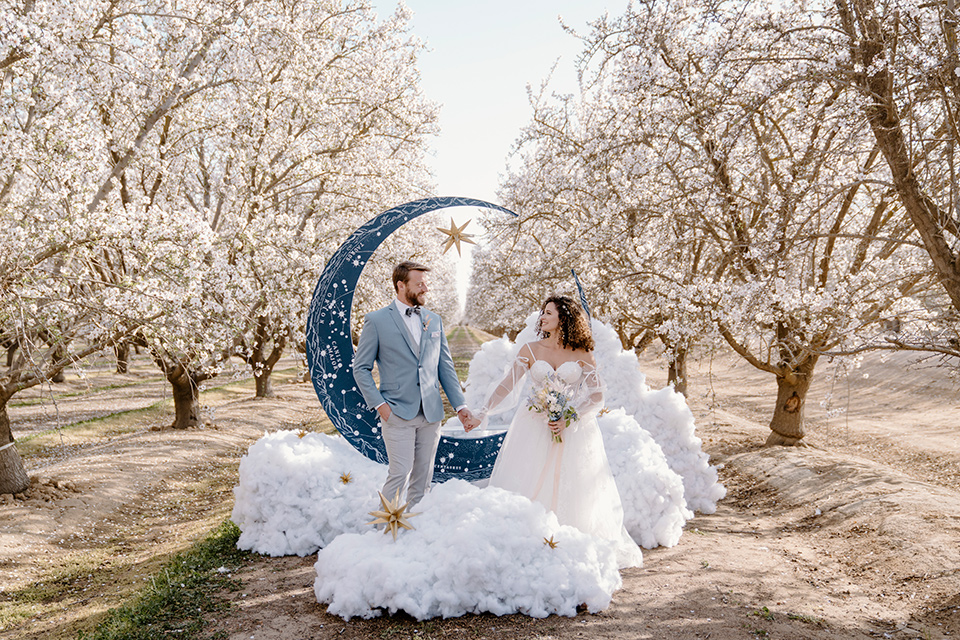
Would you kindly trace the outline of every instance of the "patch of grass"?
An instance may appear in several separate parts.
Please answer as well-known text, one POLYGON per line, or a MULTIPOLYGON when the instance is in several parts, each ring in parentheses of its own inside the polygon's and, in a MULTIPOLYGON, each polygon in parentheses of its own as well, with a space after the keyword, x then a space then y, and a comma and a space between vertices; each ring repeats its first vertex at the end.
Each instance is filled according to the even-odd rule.
POLYGON ((166 404, 170 404, 170 400, 160 400, 148 406, 135 409, 114 412, 107 415, 75 422, 64 426, 28 435, 17 439, 17 447, 21 454, 29 454, 30 448, 23 448, 25 444, 36 441, 41 449, 45 446, 45 440, 50 439, 52 443, 59 444, 59 436, 68 431, 73 435, 85 440, 94 435, 119 435, 137 430, 138 421, 130 420, 136 417, 140 418, 163 415, 166 404))
POLYGON ((497 339, 501 336, 496 336, 485 332, 478 329, 474 327, 466 327, 466 331, 471 335, 471 337, 481 343, 484 343, 488 341, 497 339))
POLYGON ((115 547, 106 547, 82 552, 61 554, 53 571, 44 578, 28 586, 8 592, 0 603, 0 628, 7 628, 30 617, 70 604, 80 598, 94 578, 102 579, 113 571, 109 567, 111 560, 119 555, 119 549, 115 547))
POLYGON ((408 638, 412 640, 428 640, 440 636, 434 635, 443 630, 435 622, 431 621, 422 621, 412 625, 406 622, 388 626, 379 632, 379 637, 383 640, 391 640, 399 638, 408 638))
POLYGON ((819 626, 826 626, 825 622, 821 619, 816 617, 802 614, 788 613, 787 615, 788 619, 803 622, 809 624, 813 624, 819 626))
POLYGON ((752 615, 762 618, 769 621, 773 621, 774 619, 773 613, 765 605, 759 609, 754 611, 752 615))
POLYGON ((126 605, 109 611, 102 622, 91 633, 80 632, 79 640, 154 640, 159 636, 172 635, 182 639, 200 639, 204 626, 204 614, 229 608, 229 603, 216 595, 220 590, 233 591, 240 588, 240 582, 230 576, 230 572, 237 570, 251 554, 237 550, 236 543, 241 531, 228 520, 208 536, 184 552, 175 556, 150 580, 150 584, 146 587, 126 605))

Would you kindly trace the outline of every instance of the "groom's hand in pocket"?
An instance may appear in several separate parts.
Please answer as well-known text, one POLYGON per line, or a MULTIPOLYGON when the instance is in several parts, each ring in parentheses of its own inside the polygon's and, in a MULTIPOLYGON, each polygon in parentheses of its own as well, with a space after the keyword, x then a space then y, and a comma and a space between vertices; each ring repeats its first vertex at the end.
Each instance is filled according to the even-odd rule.
POLYGON ((392 411, 387 403, 384 403, 379 406, 376 409, 380 417, 381 423, 385 423, 389 419, 392 414, 392 411))

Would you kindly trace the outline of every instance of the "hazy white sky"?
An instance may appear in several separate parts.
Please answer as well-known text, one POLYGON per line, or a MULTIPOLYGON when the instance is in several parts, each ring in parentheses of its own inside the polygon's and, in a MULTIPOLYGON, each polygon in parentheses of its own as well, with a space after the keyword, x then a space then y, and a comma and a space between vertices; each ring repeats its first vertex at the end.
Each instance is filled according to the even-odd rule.
MULTIPOLYGON (((499 176, 503 171, 511 146, 530 117, 526 85, 537 88, 558 62, 550 86, 566 94, 576 90, 575 61, 582 47, 579 40, 562 29, 558 17, 582 34, 588 31, 587 24, 608 10, 613 14, 622 13, 628 0, 487 0, 483 2, 465 2, 461 0, 406 0, 406 5, 413 11, 412 30, 429 47, 419 60, 423 89, 428 97, 441 104, 439 137, 434 141, 435 155, 431 159, 439 195, 472 197, 495 202, 499 176)), ((397 5, 396 0, 371 0, 382 19, 392 13, 397 5)))

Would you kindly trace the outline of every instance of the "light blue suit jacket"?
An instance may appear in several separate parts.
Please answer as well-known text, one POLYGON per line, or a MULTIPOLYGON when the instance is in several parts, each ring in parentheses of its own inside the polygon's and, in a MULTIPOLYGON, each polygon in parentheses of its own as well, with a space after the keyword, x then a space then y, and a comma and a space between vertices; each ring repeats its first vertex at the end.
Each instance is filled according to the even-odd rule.
POLYGON ((440 389, 441 384, 453 408, 464 405, 465 401, 448 346, 440 316, 425 309, 421 309, 420 325, 424 327, 418 350, 397 309, 397 304, 394 300, 388 306, 367 315, 353 361, 353 373, 358 386, 368 406, 373 409, 385 402, 401 419, 412 420, 422 407, 425 418, 431 423, 443 420, 444 412, 440 389), (380 381, 379 389, 374 381, 372 370, 375 361, 378 365, 380 381))

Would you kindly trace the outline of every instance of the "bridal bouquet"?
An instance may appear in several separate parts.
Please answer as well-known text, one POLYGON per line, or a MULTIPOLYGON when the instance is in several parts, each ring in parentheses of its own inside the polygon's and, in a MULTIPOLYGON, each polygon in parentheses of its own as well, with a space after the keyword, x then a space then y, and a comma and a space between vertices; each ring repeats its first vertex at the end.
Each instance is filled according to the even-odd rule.
MULTIPOLYGON (((566 427, 573 421, 577 420, 579 416, 571 400, 572 393, 569 387, 556 376, 547 376, 542 383, 534 387, 527 401, 528 409, 540 413, 547 413, 549 422, 564 421, 566 427)), ((553 440, 558 443, 563 442, 561 433, 553 434, 553 440)))

